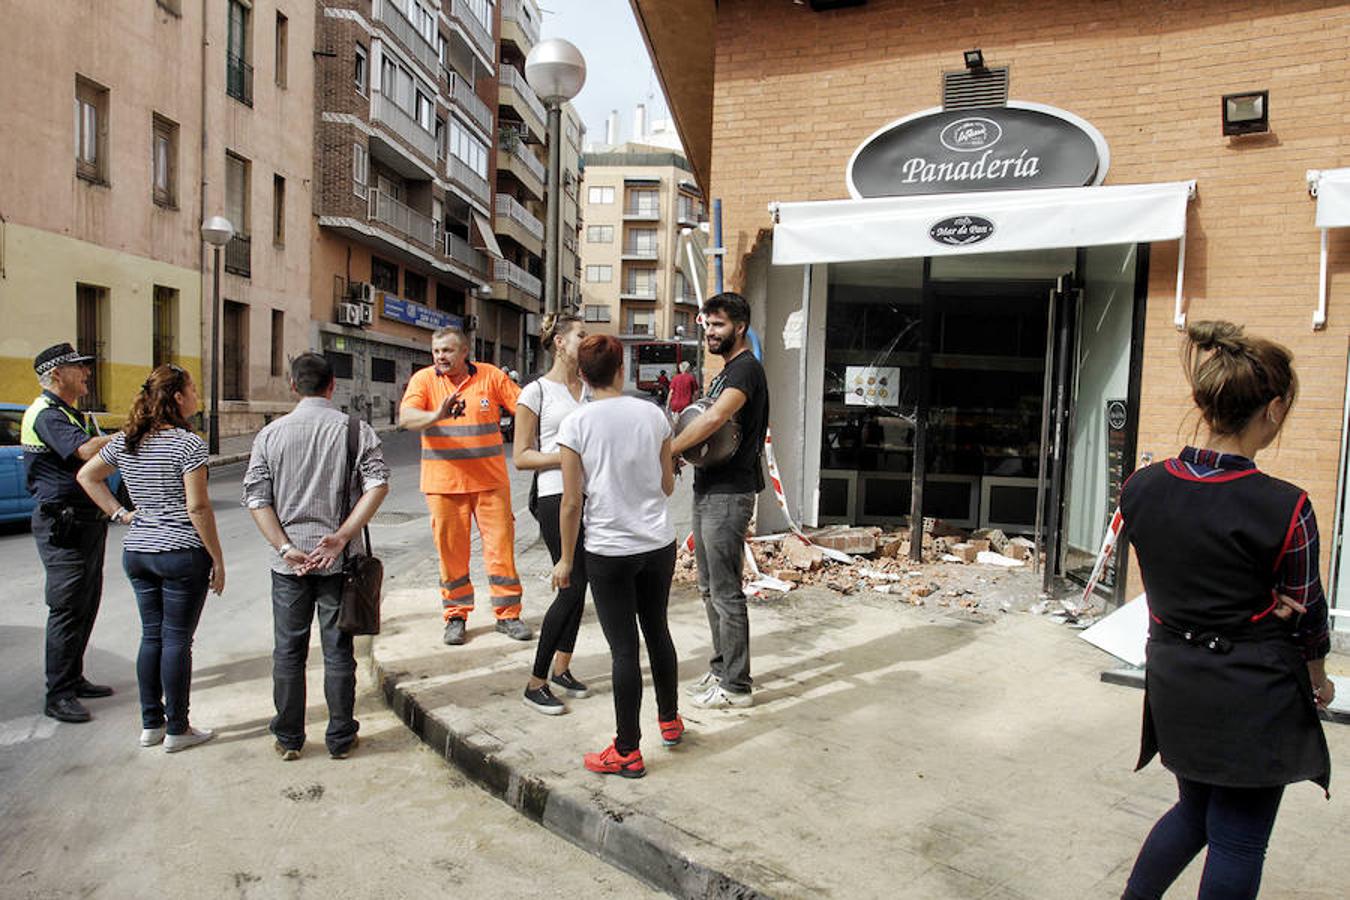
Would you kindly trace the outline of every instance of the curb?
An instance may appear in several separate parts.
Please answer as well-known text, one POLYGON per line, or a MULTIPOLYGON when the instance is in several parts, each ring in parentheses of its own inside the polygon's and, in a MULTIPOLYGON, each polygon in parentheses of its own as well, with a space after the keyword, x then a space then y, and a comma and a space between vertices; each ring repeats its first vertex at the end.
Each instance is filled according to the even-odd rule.
POLYGON ((616 867, 674 896, 715 900, 764 900, 770 896, 724 873, 692 860, 679 846, 688 837, 665 823, 639 813, 616 813, 582 797, 555 790, 542 778, 522 771, 497 756, 502 744, 489 737, 482 738, 458 733, 399 686, 399 673, 390 673, 376 657, 372 646, 369 658, 372 674, 388 706, 420 740, 483 788, 531 820, 616 867))

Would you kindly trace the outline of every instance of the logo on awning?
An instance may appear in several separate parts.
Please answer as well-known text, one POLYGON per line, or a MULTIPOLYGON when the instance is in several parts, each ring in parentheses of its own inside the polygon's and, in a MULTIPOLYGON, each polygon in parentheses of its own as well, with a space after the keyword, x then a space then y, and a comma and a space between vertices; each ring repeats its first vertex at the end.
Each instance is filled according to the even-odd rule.
POLYGON ((946 126, 939 135, 939 140, 944 147, 955 152, 969 153, 988 148, 997 143, 1004 133, 1001 126, 993 120, 985 117, 971 117, 960 119, 946 126))
POLYGON ((929 231, 930 237, 938 243, 953 246, 964 246, 979 243, 991 237, 995 230, 994 223, 986 218, 978 216, 958 216, 943 219, 933 224, 929 231))

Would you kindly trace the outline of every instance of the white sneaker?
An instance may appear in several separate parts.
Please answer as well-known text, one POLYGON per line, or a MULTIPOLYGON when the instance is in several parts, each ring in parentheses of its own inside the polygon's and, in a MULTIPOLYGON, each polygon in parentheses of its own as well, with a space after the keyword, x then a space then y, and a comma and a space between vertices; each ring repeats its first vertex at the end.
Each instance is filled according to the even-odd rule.
POLYGON ((699 697, 708 693, 710 689, 720 684, 720 678, 710 670, 699 679, 687 688, 685 692, 688 697, 699 697))
POLYGON ((140 747, 153 747, 163 742, 166 735, 166 730, 165 726, 160 726, 156 728, 147 728, 142 730, 139 741, 140 747))
POLYGON ((748 692, 743 693, 731 692, 724 690, 719 683, 710 688, 706 693, 692 700, 692 704, 696 707, 706 709, 744 708, 753 705, 753 695, 748 692))
POLYGON ((167 753, 174 753, 209 741, 215 737, 215 732, 207 729, 198 729, 190 726, 186 733, 179 735, 166 735, 164 739, 164 748, 167 753))

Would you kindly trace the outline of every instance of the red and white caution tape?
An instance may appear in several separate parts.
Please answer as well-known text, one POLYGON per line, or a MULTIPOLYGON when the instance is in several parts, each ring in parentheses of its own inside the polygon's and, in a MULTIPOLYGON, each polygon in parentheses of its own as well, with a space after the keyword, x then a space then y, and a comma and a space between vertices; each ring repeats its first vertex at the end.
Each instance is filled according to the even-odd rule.
POLYGON ((1094 566, 1085 588, 1082 599, 1082 608, 1086 609, 1093 604, 1093 594, 1096 586, 1100 579, 1113 552, 1123 526, 1123 516, 1118 506, 1114 512, 1104 537, 1094 566))

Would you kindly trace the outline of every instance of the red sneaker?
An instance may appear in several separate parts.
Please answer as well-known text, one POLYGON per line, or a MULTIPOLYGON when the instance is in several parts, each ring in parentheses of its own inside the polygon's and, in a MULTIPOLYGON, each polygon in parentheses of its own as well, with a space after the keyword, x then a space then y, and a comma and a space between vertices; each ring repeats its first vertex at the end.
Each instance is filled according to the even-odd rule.
POLYGON ((585 754, 583 760, 585 768, 590 771, 602 774, 615 774, 628 778, 642 778, 645 774, 645 766, 640 751, 636 749, 628 754, 620 754, 612 742, 607 748, 600 752, 585 754))
POLYGON ((680 743, 685 730, 685 726, 680 716, 676 715, 672 720, 659 722, 660 732, 663 745, 670 748, 680 743))

